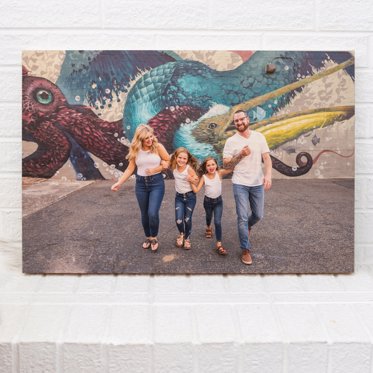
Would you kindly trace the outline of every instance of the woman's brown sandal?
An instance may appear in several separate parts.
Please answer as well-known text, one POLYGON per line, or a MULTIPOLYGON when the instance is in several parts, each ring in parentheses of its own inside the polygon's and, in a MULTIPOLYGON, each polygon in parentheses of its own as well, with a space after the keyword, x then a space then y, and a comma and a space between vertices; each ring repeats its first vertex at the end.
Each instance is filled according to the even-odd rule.
POLYGON ((176 247, 180 248, 183 247, 184 243, 184 236, 183 234, 179 234, 177 237, 176 242, 176 247))
POLYGON ((226 256, 228 253, 226 249, 221 245, 217 245, 219 246, 216 246, 216 251, 217 251, 219 255, 226 256))
POLYGON ((151 240, 148 238, 143 242, 142 247, 144 249, 149 249, 151 245, 151 240))
POLYGON ((156 252, 157 251, 159 247, 159 243, 157 239, 156 238, 151 240, 150 239, 151 244, 150 247, 151 245, 151 250, 152 252, 156 252))
POLYGON ((205 237, 208 238, 212 238, 212 228, 206 228, 205 233, 205 237))

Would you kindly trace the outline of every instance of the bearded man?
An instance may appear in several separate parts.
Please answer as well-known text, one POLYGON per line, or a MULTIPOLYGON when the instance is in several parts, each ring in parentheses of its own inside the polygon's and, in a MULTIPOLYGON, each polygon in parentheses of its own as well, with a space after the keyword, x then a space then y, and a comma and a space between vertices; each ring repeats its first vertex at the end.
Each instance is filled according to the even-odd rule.
POLYGON ((244 264, 248 265, 252 264, 252 258, 250 252, 252 246, 249 238, 251 229, 257 222, 263 218, 264 210, 264 191, 270 190, 272 183, 272 162, 269 153, 270 151, 264 135, 249 128, 250 121, 246 111, 239 110, 234 113, 233 122, 237 131, 234 135, 227 139, 223 151, 223 163, 225 168, 234 168, 232 179, 234 196, 236 205, 237 221, 241 252, 241 260, 244 264), (264 164, 264 173, 262 167, 262 160, 264 164))

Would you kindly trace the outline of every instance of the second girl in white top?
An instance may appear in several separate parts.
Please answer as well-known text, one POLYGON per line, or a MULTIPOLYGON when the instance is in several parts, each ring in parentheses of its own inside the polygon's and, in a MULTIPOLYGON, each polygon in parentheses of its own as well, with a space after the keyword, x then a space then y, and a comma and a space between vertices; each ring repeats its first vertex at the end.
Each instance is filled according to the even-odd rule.
POLYGON ((216 238, 216 249, 219 254, 224 256, 227 255, 227 251, 222 244, 222 227, 221 222, 223 209, 222 188, 222 180, 223 176, 231 172, 231 169, 219 169, 218 164, 216 159, 212 157, 208 157, 202 162, 200 169, 202 176, 197 186, 192 183, 191 187, 196 194, 202 187, 204 184, 204 191, 205 193, 203 205, 206 213, 206 227, 205 234, 206 238, 212 238, 212 226, 211 228, 212 217, 214 217, 215 232, 216 238))

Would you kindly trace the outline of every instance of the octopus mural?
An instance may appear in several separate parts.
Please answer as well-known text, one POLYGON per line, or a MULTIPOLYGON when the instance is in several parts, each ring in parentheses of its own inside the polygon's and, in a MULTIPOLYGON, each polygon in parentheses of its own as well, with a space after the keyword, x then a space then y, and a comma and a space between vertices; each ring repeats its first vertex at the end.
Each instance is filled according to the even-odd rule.
MULTIPOLYGON (((197 52, 177 51, 68 51, 60 53, 61 63, 50 64, 55 71, 50 76, 45 73, 49 66, 42 60, 31 59, 29 52, 23 55, 22 121, 24 149, 30 141, 37 147, 23 157, 23 176, 51 178, 68 164, 73 168, 76 178, 82 180, 105 178, 104 170, 115 176, 127 166, 128 146, 139 123, 147 123, 153 127, 157 136, 171 153, 176 147, 185 146, 199 159, 212 155, 220 159, 224 142, 234 131, 231 122, 233 111, 240 109, 245 110, 249 115, 252 128, 265 134, 270 147, 273 166, 281 176, 299 176, 308 174, 323 153, 332 153, 338 158, 353 157, 353 145, 346 146, 344 139, 353 133, 354 103, 354 58, 350 52, 232 51, 201 51, 197 52), (326 131, 330 128, 342 128, 348 134, 335 136, 326 131)), ((52 52, 37 52, 45 57, 52 52)))

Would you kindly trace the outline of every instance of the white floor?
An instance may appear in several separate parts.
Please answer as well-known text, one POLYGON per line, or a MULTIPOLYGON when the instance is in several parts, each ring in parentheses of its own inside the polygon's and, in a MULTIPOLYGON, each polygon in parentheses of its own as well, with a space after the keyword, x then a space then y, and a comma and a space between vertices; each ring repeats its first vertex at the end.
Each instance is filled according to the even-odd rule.
POLYGON ((371 373, 373 368, 372 358, 373 336, 373 267, 359 266, 354 275, 335 275, 195 276, 46 276, 21 274, 21 245, 2 243, 0 248, 0 372, 242 372, 344 372, 371 373))

